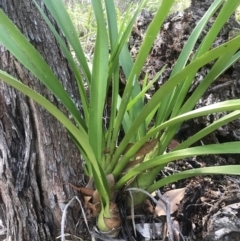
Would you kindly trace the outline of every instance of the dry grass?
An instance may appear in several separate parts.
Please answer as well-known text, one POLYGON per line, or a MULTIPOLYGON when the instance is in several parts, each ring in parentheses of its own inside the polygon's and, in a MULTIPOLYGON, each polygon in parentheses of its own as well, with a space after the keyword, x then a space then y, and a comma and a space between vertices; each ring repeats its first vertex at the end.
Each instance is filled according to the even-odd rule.
MULTIPOLYGON (((93 11, 91 7, 91 0, 64 0, 64 2, 70 15, 72 19, 79 36, 82 46, 86 53, 91 53, 94 46, 94 42, 96 34, 96 25, 93 11)), ((118 20, 120 25, 122 17, 123 19, 124 14, 123 14, 128 7, 131 2, 133 11, 136 7, 136 4, 138 4, 139 0, 115 0, 117 8, 118 20)), ((148 0, 146 6, 146 7, 150 12, 154 13, 157 9, 162 0, 148 0)), ((176 0, 175 4, 172 11, 183 9, 189 6, 191 0, 176 0)))

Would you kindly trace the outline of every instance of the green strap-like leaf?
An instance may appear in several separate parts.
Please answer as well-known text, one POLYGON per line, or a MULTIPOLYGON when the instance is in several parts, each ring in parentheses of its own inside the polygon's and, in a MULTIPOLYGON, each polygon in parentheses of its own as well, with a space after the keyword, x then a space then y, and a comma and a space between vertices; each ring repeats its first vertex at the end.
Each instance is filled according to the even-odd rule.
POLYGON ((172 77, 174 75, 183 68, 186 64, 188 59, 191 54, 196 43, 204 28, 214 13, 217 11, 224 1, 225 0, 215 0, 213 4, 212 4, 204 15, 198 23, 192 32, 186 43, 183 48, 171 73, 172 77))
POLYGON ((83 107, 84 115, 86 123, 88 123, 88 105, 85 88, 84 87, 84 83, 82 79, 81 74, 68 48, 63 40, 57 32, 52 24, 46 15, 40 7, 36 2, 35 0, 34 1, 39 11, 51 30, 59 44, 73 71, 78 85, 79 93, 80 94, 82 107, 83 107))
MULTIPOLYGON (((161 103, 161 107, 158 113, 156 123, 159 124, 166 120, 171 113, 172 117, 176 116, 182 104, 195 76, 196 72, 194 72, 187 76, 186 80, 179 85, 175 88, 173 90, 171 94, 163 100, 163 103, 161 103)), ((175 66, 171 75, 172 76, 182 69, 185 65, 192 50, 204 27, 207 23, 210 18, 218 9, 224 1, 220 0, 215 0, 211 6, 197 25, 192 33, 185 46, 175 66)), ((236 7, 231 7, 227 4, 225 4, 219 15, 214 23, 212 27, 208 32, 206 37, 204 39, 204 44, 202 43, 197 52, 191 60, 192 61, 197 57, 209 50, 218 33, 236 7)), ((234 0, 235 3, 240 0, 234 0)))
POLYGON ((80 114, 73 102, 58 80, 49 66, 44 60, 37 50, 30 44, 26 38, 10 20, 0 8, 0 42, 34 75, 63 103, 70 112, 77 122, 81 124, 85 129, 85 124, 82 119, 80 114))
POLYGON ((225 165, 227 166, 223 166, 209 167, 193 169, 174 174, 164 178, 156 182, 152 185, 147 188, 147 190, 150 194, 151 193, 159 188, 171 183, 176 182, 180 180, 195 176, 204 175, 224 175, 222 174, 229 175, 240 175, 240 165, 225 165))
MULTIPOLYGON (((233 0, 229 1, 230 0, 226 1, 223 7, 217 17, 207 35, 202 42, 193 59, 198 58, 196 57, 200 56, 208 51, 212 45, 218 34, 224 25, 230 17, 240 3, 240 0, 233 0)), ((193 78, 195 77, 195 73, 192 73, 183 83, 182 87, 178 96, 177 94, 175 97, 176 104, 175 104, 173 112, 171 116, 173 117, 177 115, 185 99, 185 97, 188 91, 192 84, 193 78)), ((215 63, 221 65, 223 65, 222 66, 216 67, 215 72, 221 72, 222 67, 224 64, 225 66, 224 62, 227 63, 227 57, 226 60, 222 60, 221 63, 215 63)), ((219 1, 217 0, 216 0, 213 5, 217 2, 219 1)), ((230 56, 225 56, 228 57, 230 56)), ((213 80, 215 79, 214 77, 213 80)))
MULTIPOLYGON (((159 165, 166 164, 172 161, 189 157, 202 155, 217 154, 236 154, 240 153, 240 142, 238 141, 236 142, 232 142, 221 144, 216 144, 197 147, 189 148, 181 150, 168 153, 157 157, 147 161, 140 164, 136 167, 132 169, 126 174, 116 183, 115 188, 117 190, 123 187, 127 182, 129 180, 139 174, 149 169, 157 167, 159 165)), ((238 174, 240 174, 240 170, 238 170, 238 174)))
MULTIPOLYGON (((191 97, 190 96, 191 101, 188 100, 186 103, 190 103, 188 105, 184 104, 184 105, 180 111, 179 115, 188 111, 194 108, 194 107, 197 102, 205 92, 210 85, 221 73, 224 68, 225 70, 225 67, 232 58, 233 54, 234 54, 235 50, 233 50, 218 59, 214 65, 205 77, 201 82, 198 87, 198 91, 195 90, 191 97)), ((179 123, 179 124, 166 129, 165 132, 162 137, 161 142, 162 140, 162 146, 159 151, 161 153, 164 151, 169 143, 180 127, 181 123, 179 123)), ((185 88, 185 84, 184 84, 182 89, 184 89, 185 88)), ((177 114, 175 113, 170 119, 175 115, 177 114)), ((185 90, 183 94, 184 96, 185 92, 185 90)), ((180 98, 183 99, 183 97, 180 98)))
MULTIPOLYGON (((123 21, 122 25, 127 25, 126 29, 123 31, 120 30, 118 37, 117 42, 112 51, 109 70, 109 75, 111 75, 112 70, 116 64, 121 64, 124 73, 127 80, 131 72, 133 66, 133 62, 127 46, 126 42, 129 37, 132 30, 133 25, 140 11, 145 4, 146 0, 141 0, 133 16, 129 22, 123 21)), ((118 100, 118 114, 115 121, 111 143, 112 143, 111 150, 114 148, 113 144, 115 145, 118 134, 118 130, 122 124, 125 132, 127 132, 131 123, 135 118, 134 116, 137 116, 139 112, 143 107, 143 103, 140 99, 136 104, 136 108, 128 113, 126 110, 126 104, 121 106, 121 98, 119 95, 118 100)), ((132 87, 128 85, 129 91, 128 93, 129 97, 133 98, 140 92, 140 88, 137 84, 132 87)), ((146 129, 144 125, 138 129, 138 133, 139 131, 140 136, 144 135, 146 129)), ((131 141, 135 141, 134 136, 131 141)), ((126 100, 125 95, 123 94, 124 99, 126 100)))
POLYGON ((102 154, 104 149, 105 149, 103 140, 104 136, 103 131, 103 113, 106 95, 107 86, 108 78, 108 59, 109 51, 107 31, 104 16, 102 5, 101 1, 92 0, 92 6, 94 11, 97 24, 97 34, 95 47, 94 52, 92 74, 90 100, 89 123, 89 141, 92 147, 97 160, 100 164, 102 161, 102 154))
MULTIPOLYGON (((108 80, 107 89, 111 85, 112 96, 111 101, 111 109, 109 123, 108 131, 106 133, 105 138, 106 142, 106 147, 114 149, 115 148, 115 144, 111 146, 112 133, 114 128, 114 121, 117 111, 117 103, 119 91, 119 62, 117 58, 114 64, 112 62, 111 58, 109 61, 109 65, 114 65, 112 70, 111 73, 108 73, 108 80)), ((111 1, 105 0, 105 4, 107 15, 110 44, 110 48, 111 54, 112 55, 114 47, 117 43, 118 35, 118 31, 117 18, 116 11, 114 3, 114 1, 111 1)), ((106 167, 109 163, 111 160, 111 158, 109 154, 106 161, 105 160, 105 165, 104 169, 106 169, 106 167)))
POLYGON ((111 1, 105 0, 105 4, 107 15, 108 24, 108 28, 110 40, 111 53, 112 52, 115 45, 117 41, 118 35, 118 30, 117 19, 116 12, 115 8, 114 1, 111 1))
MULTIPOLYGON (((158 10, 153 20, 149 26, 146 33, 138 54, 134 64, 129 75, 128 80, 132 83, 133 79, 139 80, 138 79, 138 78, 142 70, 144 64, 146 60, 153 43, 169 11, 174 2, 174 0, 169 0, 167 1, 162 1, 161 5, 158 10)), ((132 95, 132 91, 135 85, 129 85, 125 87, 125 88, 122 99, 123 99, 120 106, 119 111, 117 118, 117 122, 122 119, 128 104, 129 100, 132 95)), ((137 113, 132 115, 132 121, 134 121, 139 113, 137 110, 137 113)), ((135 130, 134 135, 140 126, 140 125, 135 130)), ((146 121, 143 122, 142 120, 142 126, 145 122, 146 121)), ((119 127, 117 126, 116 130, 119 127)))
POLYGON ((94 181, 95 179, 98 190, 101 191, 100 195, 102 199, 105 204, 109 205, 110 197, 110 193, 109 188, 106 177, 102 168, 99 164, 96 159, 93 151, 89 143, 88 136, 84 129, 80 125, 78 128, 55 106, 49 101, 41 95, 31 89, 16 79, 5 72, 0 70, 0 78, 5 82, 29 97, 43 107, 59 121, 69 132, 74 139, 75 143, 77 143, 77 147, 79 144, 84 152, 84 156, 89 157, 85 161, 90 161, 90 163, 87 163, 88 169, 93 171, 94 181))
POLYGON ((146 136, 132 146, 124 155, 121 159, 121 162, 120 162, 116 165, 114 170, 113 173, 117 177, 121 172, 130 159, 145 142, 150 138, 154 136, 159 132, 170 126, 174 125, 178 123, 182 123, 184 121, 201 116, 217 112, 231 111, 236 110, 240 110, 240 100, 229 100, 231 101, 227 101, 214 104, 200 108, 178 116, 167 121, 155 128, 150 130, 146 136))
POLYGON ((62 0, 57 1, 55 0, 43 0, 45 4, 49 10, 56 21, 59 27, 69 42, 73 49, 76 54, 78 60, 81 65, 86 78, 86 80, 89 86, 90 86, 91 74, 83 51, 76 31, 63 3, 62 0))
POLYGON ((214 121, 214 122, 192 136, 190 136, 187 140, 183 142, 171 151, 174 151, 189 147, 190 146, 194 143, 216 130, 221 127, 226 125, 230 122, 235 120, 238 118, 240 118, 240 111, 235 111, 223 117, 218 120, 214 121))
POLYGON ((219 57, 220 56, 240 47, 240 36, 236 37, 236 38, 231 40, 227 43, 220 46, 210 51, 196 59, 182 70, 172 77, 154 94, 149 102, 145 106, 138 117, 136 119, 128 132, 124 137, 113 157, 111 165, 115 166, 120 156, 125 149, 129 141, 134 134, 136 130, 146 118, 167 95, 171 92, 174 87, 188 76, 188 75, 197 70, 206 64, 219 57))
MULTIPOLYGON (((233 56, 231 55, 236 51, 233 51, 228 54, 221 57, 219 59, 198 86, 187 101, 185 102, 180 111, 179 114, 184 113, 190 110, 192 110, 197 102, 205 92, 211 84, 215 80, 231 66, 237 61, 240 59, 240 51, 238 52, 233 56)), ((165 130, 165 132, 162 137, 162 141, 163 140, 161 149, 159 151, 161 154, 166 148, 166 147, 177 131, 180 127, 181 123, 177 124, 179 125, 171 126, 170 129, 165 130)))
POLYGON ((138 100, 138 99, 142 98, 145 94, 153 85, 159 78, 162 74, 164 71, 166 67, 165 65, 146 86, 142 89, 134 99, 129 102, 127 106, 127 110, 131 109, 133 106, 138 100))
POLYGON ((76 127, 60 110, 49 101, 41 95, 38 93, 34 91, 24 84, 5 72, 1 70, 0 71, 0 79, 2 80, 13 87, 32 99, 47 110, 48 112, 60 121, 67 130, 75 137, 77 142, 81 145, 84 150, 88 155, 90 159, 94 159, 94 156, 91 148, 88 141, 88 136, 86 132, 82 126, 76 127))

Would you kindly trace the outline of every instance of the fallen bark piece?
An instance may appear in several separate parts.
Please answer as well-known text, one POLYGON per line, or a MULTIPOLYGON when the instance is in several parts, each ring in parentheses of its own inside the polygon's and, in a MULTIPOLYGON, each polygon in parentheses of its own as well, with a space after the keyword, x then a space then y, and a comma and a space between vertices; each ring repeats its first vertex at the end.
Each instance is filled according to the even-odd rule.
POLYGON ((205 232, 204 237, 203 241, 223 241, 227 240, 232 241, 236 241, 240 240, 240 203, 235 203, 222 208, 216 213, 210 217, 208 221, 206 233, 205 232))

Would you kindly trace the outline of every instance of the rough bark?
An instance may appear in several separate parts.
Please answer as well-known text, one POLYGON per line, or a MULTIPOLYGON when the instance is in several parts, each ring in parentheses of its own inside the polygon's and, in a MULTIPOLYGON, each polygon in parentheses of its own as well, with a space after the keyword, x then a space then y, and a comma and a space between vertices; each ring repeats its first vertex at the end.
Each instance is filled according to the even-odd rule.
MULTIPOLYGON (((60 233, 60 226, 62 211, 66 202, 75 195, 73 191, 66 183, 76 183, 81 181, 82 167, 79 153, 63 127, 49 114, 42 108, 22 94, 0 81, 0 206, 0 217, 2 224, 0 231, 2 235, 0 239, 7 238, 7 240, 17 241, 54 240, 60 233)), ((74 99, 77 96, 75 82, 66 61, 52 35, 31 0, 0 0, 0 7, 12 20, 18 26, 22 32, 44 57, 74 99)), ((4 47, 0 45, 0 69, 4 70, 41 93, 64 110, 61 104, 20 64, 4 47)), ((74 234, 79 216, 77 206, 73 206, 68 212, 67 226, 65 232, 74 234)))

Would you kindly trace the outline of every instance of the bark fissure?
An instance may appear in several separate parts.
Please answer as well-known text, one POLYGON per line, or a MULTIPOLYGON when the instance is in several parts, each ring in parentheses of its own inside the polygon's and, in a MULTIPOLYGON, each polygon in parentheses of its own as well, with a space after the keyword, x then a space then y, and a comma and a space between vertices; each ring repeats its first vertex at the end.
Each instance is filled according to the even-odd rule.
MULTIPOLYGON (((2 208, 0 212, 0 219, 3 223, 3 228, 0 227, 0 238, 10 238, 14 241, 35 241, 54 240, 60 233, 60 227, 62 212, 66 202, 76 194, 65 183, 78 183, 82 173, 80 156, 79 152, 60 123, 36 103, 17 91, 0 81, 0 204, 2 208)), ((51 33, 31 0, 0 0, 0 6, 3 10, 21 30, 21 31, 43 56, 79 107, 77 87, 70 69, 51 33)), ((0 69, 4 70, 42 94, 59 107, 66 115, 67 112, 51 93, 38 82, 33 75, 20 64, 4 47, 0 45, 0 69)), ((68 212, 65 232, 77 235, 75 227, 80 215, 76 210, 76 206, 72 206, 68 212)))

